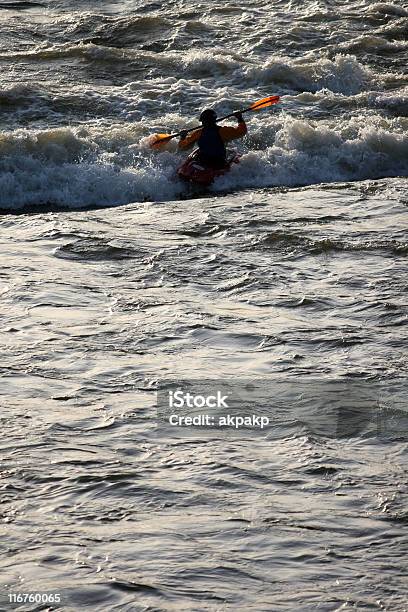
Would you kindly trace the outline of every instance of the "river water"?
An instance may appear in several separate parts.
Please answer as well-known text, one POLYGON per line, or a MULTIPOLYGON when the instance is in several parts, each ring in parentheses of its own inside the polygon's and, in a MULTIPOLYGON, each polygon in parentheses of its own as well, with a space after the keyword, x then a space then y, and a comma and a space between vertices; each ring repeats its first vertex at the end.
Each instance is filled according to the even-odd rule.
POLYGON ((322 1, 170 2, 64 0, 16 1, 0 3, 1 34, 0 141, 1 274, 0 610, 129 611, 262 611, 408 610, 407 335, 408 74, 407 1, 390 3, 322 1), (248 116, 248 136, 237 144, 242 161, 206 191, 197 191, 177 180, 174 172, 183 157, 172 142, 164 151, 151 151, 145 142, 149 134, 195 126, 201 108, 212 106, 223 115, 272 93, 283 96, 280 105, 248 116), (248 381, 261 383, 269 398, 256 407, 274 418, 268 431, 168 431, 157 417, 156 394, 168 381, 205 380, 244 388, 248 381), (61 594, 61 604, 12 603, 12 594, 61 594))

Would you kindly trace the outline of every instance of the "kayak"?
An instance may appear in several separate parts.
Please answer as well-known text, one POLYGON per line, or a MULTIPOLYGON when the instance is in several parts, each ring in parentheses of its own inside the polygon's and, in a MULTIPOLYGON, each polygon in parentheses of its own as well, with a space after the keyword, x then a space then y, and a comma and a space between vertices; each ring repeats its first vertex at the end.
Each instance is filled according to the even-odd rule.
POLYGON ((227 151, 227 161, 225 166, 221 168, 206 167, 198 159, 199 150, 197 149, 192 153, 190 154, 177 170, 177 173, 180 178, 184 180, 198 185, 209 186, 214 180, 214 179, 227 173, 235 162, 239 164, 240 156, 236 151, 232 150, 227 151))

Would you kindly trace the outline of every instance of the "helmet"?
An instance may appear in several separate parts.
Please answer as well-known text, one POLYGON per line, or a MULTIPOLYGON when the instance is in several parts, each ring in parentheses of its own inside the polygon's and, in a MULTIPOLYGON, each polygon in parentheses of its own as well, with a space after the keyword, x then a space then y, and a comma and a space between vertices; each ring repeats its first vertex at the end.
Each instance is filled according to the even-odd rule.
POLYGON ((202 112, 200 116, 200 120, 202 124, 215 124, 217 119, 217 115, 215 111, 212 109, 207 109, 202 112))

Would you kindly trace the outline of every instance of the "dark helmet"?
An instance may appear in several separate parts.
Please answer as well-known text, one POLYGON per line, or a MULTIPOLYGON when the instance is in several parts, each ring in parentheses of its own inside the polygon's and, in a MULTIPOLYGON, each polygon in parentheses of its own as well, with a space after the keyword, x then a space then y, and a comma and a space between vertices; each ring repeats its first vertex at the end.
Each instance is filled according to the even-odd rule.
POLYGON ((202 112, 200 116, 200 120, 202 124, 207 125, 215 124, 217 119, 217 115, 215 111, 212 109, 207 109, 202 112))

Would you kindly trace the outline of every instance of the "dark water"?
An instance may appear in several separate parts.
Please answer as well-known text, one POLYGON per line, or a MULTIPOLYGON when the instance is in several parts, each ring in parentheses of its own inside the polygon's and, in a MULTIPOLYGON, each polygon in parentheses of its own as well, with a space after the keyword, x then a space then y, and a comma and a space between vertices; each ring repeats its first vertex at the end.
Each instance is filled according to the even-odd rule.
POLYGON ((407 567, 407 265, 407 3, 248 1, 244 7, 234 2, 79 2, 1 2, 0 185, 2 268, 0 273, 1 317, 0 609, 11 610, 10 593, 61 593, 61 604, 18 604, 17 610, 223 611, 408 610, 407 567), (171 435, 156 425, 156 389, 175 379, 208 379, 237 382, 260 379, 271 397, 280 397, 279 409, 268 399, 266 407, 275 420, 270 430, 171 435), (148 134, 195 125, 201 107, 213 105, 224 114, 269 94, 281 94, 282 104, 248 117, 249 136, 238 144, 243 160, 205 193, 196 193, 177 180, 174 173, 182 157, 173 147, 154 153, 145 145, 148 134), (348 413, 336 409, 344 391, 348 413))

